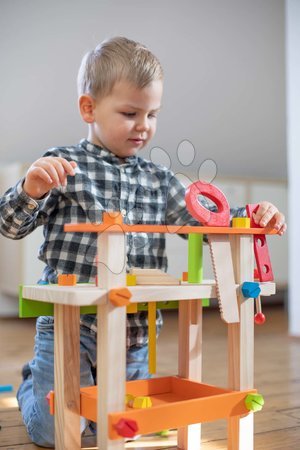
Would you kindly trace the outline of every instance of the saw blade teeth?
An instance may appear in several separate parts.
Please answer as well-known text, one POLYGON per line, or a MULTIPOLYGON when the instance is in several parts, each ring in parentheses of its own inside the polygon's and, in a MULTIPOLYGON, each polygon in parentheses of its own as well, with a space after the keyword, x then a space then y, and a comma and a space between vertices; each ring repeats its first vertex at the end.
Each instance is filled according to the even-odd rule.
POLYGON ((226 323, 235 323, 239 322, 239 318, 238 301, 236 291, 236 287, 234 275, 233 264, 231 252, 231 248, 228 235, 210 235, 208 239, 213 270, 215 279, 216 289, 216 294, 221 317, 226 323))
POLYGON ((209 243, 209 247, 212 265, 214 275, 216 286, 216 292, 218 303, 218 305, 221 316, 223 316, 223 310, 220 295, 217 272, 216 267, 214 256, 211 243, 209 239, 208 238, 209 243))

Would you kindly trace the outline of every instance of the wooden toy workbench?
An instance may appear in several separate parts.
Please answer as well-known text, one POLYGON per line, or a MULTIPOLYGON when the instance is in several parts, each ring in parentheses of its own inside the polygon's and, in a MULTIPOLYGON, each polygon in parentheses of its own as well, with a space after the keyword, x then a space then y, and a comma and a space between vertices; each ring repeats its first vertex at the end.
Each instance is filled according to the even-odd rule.
MULTIPOLYGON (((98 447, 102 450, 124 450, 124 437, 130 427, 136 434, 144 434, 170 428, 178 428, 178 448, 186 450, 199 450, 201 446, 200 423, 221 418, 228 418, 228 448, 232 450, 253 450, 253 413, 246 404, 255 392, 253 376, 254 342, 254 298, 246 298, 241 289, 244 282, 253 282, 254 264, 253 237, 275 234, 275 230, 225 226, 183 227, 132 225, 124 225, 120 214, 106 212, 101 225, 85 224, 65 224, 65 232, 98 232, 97 285, 59 286, 23 286, 22 298, 54 303, 55 329, 55 387, 54 391, 55 439, 57 450, 77 450, 81 449, 80 424, 80 415, 98 423, 98 447), (212 281, 185 282, 175 286, 126 286, 126 232, 144 232, 183 233, 198 236, 207 234, 212 253, 216 279, 212 281), (156 301, 179 300, 179 347, 178 376, 126 382, 126 305, 149 302, 149 314, 155 315, 156 301), (202 298, 219 297, 222 319, 228 323, 228 385, 226 389, 201 383, 202 309, 202 298), (79 346, 79 331, 80 307, 96 305, 98 322, 97 347, 98 386, 80 389, 79 346), (135 409, 125 406, 125 393, 135 396, 149 396, 152 402, 152 407, 135 409)), ((275 294, 275 283, 268 281, 258 283, 261 296, 275 294)))

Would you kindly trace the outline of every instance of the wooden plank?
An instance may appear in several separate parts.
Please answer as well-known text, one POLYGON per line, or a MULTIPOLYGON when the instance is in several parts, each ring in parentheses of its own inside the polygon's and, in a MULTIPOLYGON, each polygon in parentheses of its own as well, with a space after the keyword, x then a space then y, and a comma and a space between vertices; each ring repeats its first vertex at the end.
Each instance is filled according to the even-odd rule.
POLYGON ((226 323, 239 323, 239 313, 237 299, 237 293, 234 276, 233 265, 230 243, 228 235, 212 235, 208 237, 210 249, 211 259, 216 282, 216 290, 221 317, 226 323))
POLYGON ((2 410, 0 412, 0 425, 1 429, 5 427, 11 427, 16 426, 23 425, 23 423, 21 415, 18 408, 10 408, 12 409, 8 409, 2 410))
MULTIPOLYGON (((31 285, 23 286, 23 294, 24 298, 38 301, 71 305, 82 306, 104 304, 106 301, 106 296, 107 290, 102 288, 91 285, 78 285, 74 287, 66 287, 53 285, 49 286, 31 285)), ((179 286, 127 286, 132 294, 131 303, 143 303, 149 301, 186 300, 204 298, 216 298, 216 285, 214 280, 204 280, 202 284, 183 283, 179 286)), ((269 282, 260 284, 261 290, 261 296, 267 296, 275 293, 275 283, 269 282)), ((236 283, 235 287, 238 291, 240 285, 236 283)), ((126 286, 126 279, 122 286, 126 286)))
POLYGON ((31 443, 31 439, 30 439, 24 426, 20 425, 21 426, 2 427, 4 428, 1 427, 0 434, 0 448, 7 448, 7 446, 18 445, 24 444, 31 443))
MULTIPOLYGON (((300 426, 296 427, 283 430, 279 430, 255 435, 254 444, 255 442, 255 450, 295 450, 299 448, 300 436, 300 426)), ((203 444, 203 450, 227 450, 227 440, 214 440, 214 441, 203 444)))
POLYGON ((157 275, 149 276, 138 275, 136 281, 138 286, 147 285, 163 285, 161 286, 167 285, 176 286, 180 285, 180 283, 179 279, 174 279, 171 277, 166 277, 159 275, 158 277, 157 275))
MULTIPOLYGON (((124 439, 113 441, 109 439, 108 430, 108 412, 124 410, 125 406, 126 355, 126 307, 115 307, 109 300, 105 304, 98 306, 97 318, 98 322, 97 345, 97 366, 102 368, 98 372, 97 376, 98 386, 98 421, 97 419, 98 429, 97 440, 99 448, 107 450, 124 450, 124 439)), ((98 235, 98 256, 97 267, 98 283, 101 283, 101 288, 108 290, 112 288, 122 287, 126 285, 126 250, 125 237, 123 233, 113 234, 109 234, 103 233, 98 235), (115 248, 115 252, 110 250, 115 248)))
MULTIPOLYGON (((5 447, 5 450, 30 450, 43 449, 43 447, 37 446, 35 444, 31 443, 32 444, 24 444, 16 445, 5 447)), ((1 449, 1 445, 0 447, 1 449)))
MULTIPOLYGON (((13 450, 15 449, 20 450, 34 450, 43 448, 32 443, 27 433, 24 425, 22 419, 21 414, 18 408, 13 408, 9 409, 0 411, 0 449, 13 450)), ((84 436, 82 439, 82 443, 83 449, 91 445, 95 440, 95 436, 84 436)))
POLYGON ((104 303, 106 299, 106 291, 90 284, 79 284, 75 286, 42 285, 27 285, 23 286, 23 298, 45 302, 69 305, 84 306, 104 303))
POLYGON ((134 267, 130 269, 130 274, 136 275, 136 281, 137 285, 179 285, 180 283, 179 279, 159 269, 143 269, 134 267))
MULTIPOLYGON (((255 427, 255 450, 275 450, 297 449, 300 438, 299 421, 298 417, 300 405, 300 347, 298 342, 289 338, 287 334, 287 314, 282 306, 268 306, 268 299, 265 299, 264 311, 268 321, 261 327, 255 327, 255 386, 265 398, 265 405, 262 411, 254 415, 255 427)), ((1 358, 0 382, 5 385, 8 381, 17 387, 21 380, 20 371, 23 363, 32 357, 32 349, 35 330, 35 321, 30 319, 5 318, 0 320, 0 348, 1 358)), ((220 320, 218 312, 213 309, 205 309, 203 316, 204 375, 206 382, 222 386, 226 386, 226 337, 227 327, 220 320)), ((165 323, 158 342, 159 376, 177 372, 177 313, 168 311, 164 316, 165 323)), ((22 435, 12 427, 8 430, 3 424, 5 418, 13 424, 21 422, 20 412, 14 407, 0 411, 0 449, 35 450, 39 448, 31 444, 24 427, 20 426, 24 430, 22 435), (17 433, 22 437, 23 444, 14 444, 17 433), (11 440, 2 445, 2 439, 7 433, 11 440)), ((227 449, 225 420, 202 424, 202 450, 227 449)), ((168 443, 155 446, 156 442, 160 443, 162 439, 152 436, 126 444, 126 448, 147 449, 166 448, 168 443)), ((83 447, 96 447, 90 436, 87 441, 83 440, 83 447)), ((4 397, 1 393, 0 400, 4 397)))
MULTIPOLYGON (((249 389, 253 388, 254 366, 254 309, 253 300, 244 298, 239 291, 238 298, 240 321, 239 323, 228 324, 228 383, 230 389, 241 390, 249 389)), ((235 282, 240 283, 253 280, 254 265, 253 242, 253 237, 245 235, 243 236, 236 236, 231 238, 235 276, 235 282)), ((253 436, 254 432, 253 423, 253 414, 251 413, 244 417, 236 417, 228 419, 228 450, 253 450, 253 436)))
POLYGON ((165 449, 165 450, 173 448, 177 449, 177 430, 168 430, 168 437, 161 437, 158 435, 148 435, 140 437, 137 441, 134 441, 126 443, 125 448, 128 449, 142 450, 149 449, 154 450, 165 449))
POLYGON ((81 448, 80 419, 80 363, 79 346, 80 342, 79 331, 80 312, 79 307, 71 306, 67 306, 55 304, 54 309, 54 355, 55 359, 54 370, 55 402, 55 446, 56 450, 76 450, 81 448))
MULTIPOLYGON (((276 422, 274 429, 267 428, 273 424, 276 416, 276 411, 271 411, 266 418, 263 413, 257 415, 258 423, 257 430, 254 441, 256 450, 294 450, 298 448, 300 436, 300 428, 299 423, 296 419, 289 422, 286 420, 276 422), (263 417, 265 422, 261 427, 259 423, 263 417)), ((11 450, 34 450, 43 448, 31 443, 24 426, 12 426, 0 428, 0 449, 11 450)), ((227 443, 225 437, 225 425, 224 420, 203 425, 203 437, 202 450, 227 449, 227 443)), ((153 449, 169 448, 176 448, 176 432, 171 430, 169 438, 161 438, 155 435, 149 436, 145 436, 136 441, 127 443, 124 448, 139 450, 149 448, 153 449)), ((82 439, 82 449, 95 447, 95 436, 87 436, 82 439)), ((16 421, 20 415, 19 411, 14 410, 13 413, 9 410, 5 412, 11 416, 15 416, 16 421)))
POLYGON ((124 233, 130 232, 153 233, 187 234, 192 233, 205 234, 209 235, 210 234, 251 235, 256 234, 261 235, 272 234, 270 235, 278 234, 278 230, 267 228, 246 228, 217 227, 197 226, 180 226, 158 225, 131 225, 121 224, 113 225, 109 224, 77 223, 64 224, 64 231, 69 232, 87 232, 100 233, 107 232, 111 234, 123 232, 124 233))
MULTIPOLYGON (((202 285, 192 284, 184 284, 175 287, 165 286, 133 286, 128 288, 132 294, 130 301, 134 303, 143 303, 149 301, 185 300, 189 300, 203 298, 217 298, 216 289, 216 283, 212 280, 204 280, 202 285)), ((261 283, 261 295, 271 295, 275 293, 275 283, 261 283)), ((238 292, 240 288, 240 284, 235 284, 236 291, 238 292)))
MULTIPOLYGON (((179 302, 179 319, 178 342, 178 375, 181 377, 201 381, 202 375, 202 300, 192 301, 186 302, 179 302)), ((194 424, 189 426, 178 429, 178 448, 186 450, 199 450, 201 447, 201 424, 194 424)))

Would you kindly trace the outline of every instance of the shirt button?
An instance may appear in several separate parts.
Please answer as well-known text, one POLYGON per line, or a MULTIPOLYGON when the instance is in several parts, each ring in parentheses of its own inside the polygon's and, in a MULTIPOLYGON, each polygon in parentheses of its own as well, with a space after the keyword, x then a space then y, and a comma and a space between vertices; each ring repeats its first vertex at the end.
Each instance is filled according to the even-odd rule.
POLYGON ((124 218, 125 217, 127 213, 125 209, 123 209, 121 210, 121 214, 124 218))
POLYGON ((35 207, 35 205, 31 203, 28 204, 28 209, 33 210, 35 207))

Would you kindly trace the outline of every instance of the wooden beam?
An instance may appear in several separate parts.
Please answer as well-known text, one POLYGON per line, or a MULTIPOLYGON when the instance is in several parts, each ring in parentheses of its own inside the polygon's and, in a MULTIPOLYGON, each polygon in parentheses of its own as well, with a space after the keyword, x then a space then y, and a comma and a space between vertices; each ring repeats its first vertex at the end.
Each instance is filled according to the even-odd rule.
POLYGON ((79 352, 80 344, 80 314, 79 307, 73 306, 69 306, 54 304, 54 356, 55 360, 54 365, 55 403, 55 448, 58 450, 79 450, 81 446, 80 419, 80 356, 79 352))
MULTIPOLYGON (((238 292, 238 299, 240 322, 228 325, 228 388, 235 390, 253 389, 254 381, 254 303, 253 299, 245 299, 241 292, 238 292)), ((246 281, 253 281, 254 267, 253 236, 247 235, 235 236, 231 238, 235 277, 235 281, 240 284, 246 281)), ((249 413, 247 416, 230 418, 228 421, 228 450, 253 450, 253 436, 254 432, 253 421, 253 413, 249 413)))
MULTIPOLYGON (((190 301, 179 302, 179 324, 178 347, 178 375, 181 377, 201 381, 202 373, 202 300, 192 300, 190 301)), ((199 450, 201 447, 201 424, 194 424, 178 429, 178 448, 185 450, 199 450)))
MULTIPOLYGON (((98 306, 97 313, 98 322, 97 343, 97 366, 99 369, 97 374, 98 388, 97 439, 99 448, 107 450, 124 450, 124 439, 114 441, 109 439, 108 430, 108 413, 117 411, 121 411, 125 409, 126 352, 126 306, 117 307, 112 304, 107 298, 106 303, 98 306)), ((122 287, 126 286, 126 254, 125 237, 122 232, 117 234, 113 234, 103 233, 98 235, 98 260, 97 264, 98 282, 100 286, 108 291, 112 288, 122 287)))
MULTIPOLYGON (((44 286, 38 285, 31 285, 23 286, 22 294, 24 299, 29 299, 44 302, 83 306, 104 304, 107 300, 107 290, 93 285, 79 285, 72 287, 63 287, 55 285, 44 286)), ((130 303, 143 303, 151 301, 186 300, 204 298, 216 298, 216 284, 214 280, 203 280, 202 284, 184 283, 178 286, 127 286, 132 295, 130 303)), ((260 283, 261 292, 261 296, 267 296, 275 294, 275 283, 270 282, 260 283)), ((236 290, 240 288, 240 284, 236 284, 236 290)), ((122 287, 126 287, 126 280, 125 283, 122 287)))

